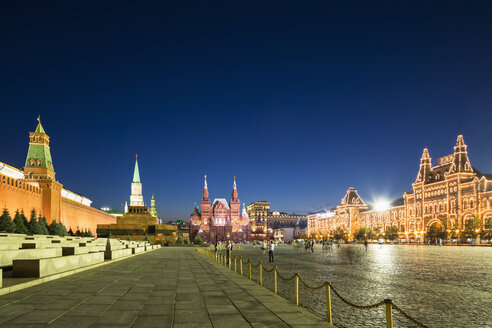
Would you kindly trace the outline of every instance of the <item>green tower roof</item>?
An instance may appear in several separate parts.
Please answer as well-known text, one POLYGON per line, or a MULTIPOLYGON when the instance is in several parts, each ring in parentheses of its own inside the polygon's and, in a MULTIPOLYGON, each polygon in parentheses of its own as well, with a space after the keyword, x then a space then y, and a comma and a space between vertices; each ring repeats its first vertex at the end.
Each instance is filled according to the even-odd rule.
POLYGON ((134 171, 133 182, 140 183, 140 179, 139 172, 137 156, 136 155, 136 159, 134 171))
POLYGON ((26 159, 25 167, 47 168, 54 172, 50 149, 46 140, 49 140, 42 126, 38 116, 38 124, 34 133, 45 134, 47 138, 43 137, 38 138, 44 138, 44 141, 35 140, 37 141, 30 142, 28 152, 26 159))
POLYGON ((38 124, 36 128, 35 133, 41 133, 45 134, 45 132, 41 124, 39 117, 38 118, 38 124))

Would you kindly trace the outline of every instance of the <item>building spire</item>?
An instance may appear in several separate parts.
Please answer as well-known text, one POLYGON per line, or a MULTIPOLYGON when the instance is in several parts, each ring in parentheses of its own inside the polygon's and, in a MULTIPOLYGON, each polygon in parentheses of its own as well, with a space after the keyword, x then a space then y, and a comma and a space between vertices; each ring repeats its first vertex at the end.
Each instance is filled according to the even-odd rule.
POLYGON ((140 180, 140 178, 138 164, 138 156, 136 153, 135 167, 134 169, 133 182, 138 183, 142 182, 140 180))
POLYGON ((235 175, 234 178, 233 188, 232 195, 232 200, 237 200, 238 196, 238 194, 237 189, 235 175))
POLYGON ((35 133, 40 133, 45 134, 45 132, 41 124, 40 117, 40 115, 38 115, 37 119, 38 123, 36 128, 35 133))
POLYGON ((142 184, 140 180, 139 170, 138 166, 137 155, 136 156, 135 165, 133 179, 131 186, 130 206, 144 206, 144 204, 142 192, 142 184))
POLYGON ((204 183, 202 196, 203 200, 208 200, 209 195, 207 183, 207 175, 205 175, 204 178, 204 183))

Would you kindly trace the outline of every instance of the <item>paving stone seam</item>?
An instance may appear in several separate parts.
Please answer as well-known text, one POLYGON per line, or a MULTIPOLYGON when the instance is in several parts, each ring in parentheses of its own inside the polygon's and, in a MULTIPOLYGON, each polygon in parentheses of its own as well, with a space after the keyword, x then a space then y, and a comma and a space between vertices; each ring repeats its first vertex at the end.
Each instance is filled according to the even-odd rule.
MULTIPOLYGON (((242 290, 247 293, 247 294, 253 298, 274 316, 287 325, 287 326, 292 327, 292 325, 291 325, 281 318, 274 312, 269 309, 263 305, 263 303, 253 295, 248 292, 249 291, 245 289, 239 285, 232 279, 228 277, 225 273, 225 272, 230 273, 228 269, 221 267, 223 266, 217 266, 222 270, 221 274, 226 278, 232 282, 242 290)), ((208 262, 208 263, 212 269, 213 268, 216 272, 220 272, 216 265, 213 263, 208 262)), ((241 311, 238 308, 238 310, 248 323, 252 326, 251 322, 245 318, 241 311)), ((223 292, 224 291, 224 290, 219 284, 219 286, 223 292)), ((237 308, 233 301, 230 302, 237 308)), ((200 260, 196 261, 201 264, 200 260)), ((197 257, 198 253, 197 254, 196 252, 195 257, 197 257)), ((224 293, 227 297, 227 293, 224 292, 224 293)), ((240 277, 247 278, 243 276, 242 276, 240 277)))
MULTIPOLYGON (((196 252, 195 255, 206 261, 211 264, 211 266, 215 268, 219 268, 224 272, 223 276, 229 275, 233 278, 227 278, 232 281, 241 288, 243 288, 234 281, 235 277, 239 276, 243 278, 247 279, 247 277, 238 273, 233 272, 224 266, 218 264, 210 260, 202 254, 196 252)), ((323 322, 327 324, 327 327, 331 327, 328 323, 325 318, 323 318, 312 312, 307 308, 303 306, 297 306, 298 309, 308 315, 313 316, 323 322)), ((287 299, 279 294, 275 294, 272 290, 264 286, 260 286, 258 282, 252 279, 251 281, 254 282, 254 286, 258 286, 262 287, 274 295, 283 299, 286 300, 289 304, 294 305, 287 299)), ((292 326, 292 325, 286 322, 278 316, 272 311, 267 308, 270 312, 282 321, 286 323, 287 325, 292 326)), ((248 294, 252 297, 259 303, 263 305, 264 304, 253 295, 248 292, 248 294)), ((336 325, 332 324, 333 327, 337 327, 336 325)))
MULTIPOLYGON (((243 314, 240 310, 230 298, 220 284, 217 284, 217 285, 224 293, 224 294, 231 303, 238 311, 247 323, 252 327, 254 326, 249 321, 243 314)), ((206 269, 202 263, 202 261, 198 259, 195 253, 192 253, 195 261, 202 267, 205 272, 206 272, 210 271, 206 269)), ((209 311, 207 309, 208 316, 213 327, 214 325, 214 324, 210 315, 209 311)), ((202 294, 200 291, 200 295, 202 294)), ((209 266, 212 267, 213 269, 213 266, 209 266)), ((199 285, 198 288, 200 289, 199 285)), ((215 271, 218 272, 218 270, 215 271)), ((224 275, 223 275, 224 277, 226 276, 224 275)))
MULTIPOLYGON (((174 302, 173 315, 171 321, 171 327, 174 327, 176 315, 176 310, 177 292, 179 280, 179 268, 176 275, 176 292, 174 296, 174 302)), ((179 267, 179 262, 181 258, 178 261, 178 269, 179 267)))

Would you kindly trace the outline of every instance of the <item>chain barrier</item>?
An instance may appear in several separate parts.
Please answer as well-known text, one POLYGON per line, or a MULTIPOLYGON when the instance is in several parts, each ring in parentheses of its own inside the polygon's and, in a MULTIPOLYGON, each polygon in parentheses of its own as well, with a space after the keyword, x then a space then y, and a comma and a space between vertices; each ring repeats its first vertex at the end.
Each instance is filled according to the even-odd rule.
POLYGON ((293 279, 297 276, 297 273, 295 273, 292 277, 288 278, 283 277, 278 271, 277 269, 277 274, 281 279, 285 281, 289 281, 293 279))
POLYGON ((400 308, 394 304, 393 303, 393 308, 407 319, 420 327, 424 328, 428 328, 430 327, 420 322, 409 315, 400 308))
MULTIPOLYGON (((330 324, 332 322, 331 299, 330 289, 343 303, 356 308, 364 310, 377 308, 382 306, 386 306, 386 328, 392 328, 393 326, 392 310, 394 309, 408 320, 422 328, 428 328, 430 327, 420 322, 409 315, 393 303, 391 299, 386 299, 377 303, 369 305, 360 305, 353 303, 341 296, 339 292, 328 282, 326 282, 318 286, 311 286, 301 279, 298 273, 294 273, 292 277, 288 278, 285 277, 280 274, 276 266, 274 266, 269 270, 264 267, 260 261, 255 266, 252 262, 250 258, 247 262, 249 269, 248 275, 250 280, 252 279, 251 272, 251 267, 255 268, 259 267, 261 271, 272 272, 274 273, 274 292, 277 293, 277 276, 285 281, 289 281, 295 279, 295 291, 296 305, 299 305, 299 281, 307 288, 311 290, 319 290, 323 288, 326 288, 327 312, 327 318, 330 324)), ((215 258, 213 250, 209 249, 204 250, 198 247, 197 251, 220 263, 220 256, 216 257, 215 258)), ((260 285, 262 285, 262 273, 259 271, 260 285)), ((241 270, 240 274, 242 275, 242 257, 240 257, 241 261, 241 270)), ((233 257, 236 261, 236 256, 233 257)))
POLYGON ((249 259, 248 261, 252 264, 250 265, 254 268, 259 267, 259 264, 261 263, 259 263, 255 265, 253 263, 253 261, 252 263, 249 259))
POLYGON ((328 285, 330 285, 330 289, 334 292, 336 296, 340 298, 343 302, 350 306, 355 307, 359 309, 371 309, 379 307, 384 305, 386 301, 382 301, 374 304, 368 305, 359 305, 351 302, 344 298, 335 290, 331 284, 328 285))
POLYGON ((305 282, 299 277, 300 282, 307 288, 313 290, 318 290, 322 288, 323 288, 327 287, 325 286, 330 284, 326 283, 325 283, 317 287, 314 287, 309 285, 305 282))

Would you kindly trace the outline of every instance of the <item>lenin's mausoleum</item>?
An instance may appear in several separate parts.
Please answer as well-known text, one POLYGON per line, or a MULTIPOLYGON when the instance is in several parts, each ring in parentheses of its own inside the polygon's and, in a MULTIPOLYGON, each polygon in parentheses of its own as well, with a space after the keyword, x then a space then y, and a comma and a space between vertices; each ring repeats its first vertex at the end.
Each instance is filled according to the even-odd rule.
POLYGON ((88 229, 95 234, 97 224, 108 224, 115 223, 115 217, 100 210, 91 207, 91 200, 65 189, 61 183, 55 179, 55 173, 49 146, 50 138, 45 132, 38 117, 38 124, 34 132, 29 132, 29 146, 24 171, 0 162, 0 206, 9 210, 12 214, 17 210, 22 211, 27 215, 34 209, 38 213, 46 217, 49 223, 55 220, 64 224, 67 228, 75 231, 88 229))

